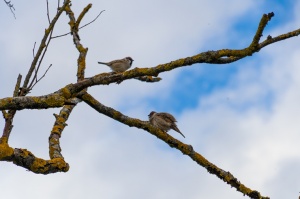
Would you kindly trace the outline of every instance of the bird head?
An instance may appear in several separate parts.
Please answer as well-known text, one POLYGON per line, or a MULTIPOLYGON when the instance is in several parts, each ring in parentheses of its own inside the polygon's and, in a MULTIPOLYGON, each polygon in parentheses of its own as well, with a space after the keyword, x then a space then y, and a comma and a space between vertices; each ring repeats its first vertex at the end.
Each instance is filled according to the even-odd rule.
POLYGON ((134 61, 131 57, 127 57, 124 59, 127 59, 132 65, 133 60, 134 61))
POLYGON ((153 116, 156 112, 153 111, 149 113, 151 114, 148 115, 149 118, 153 116))

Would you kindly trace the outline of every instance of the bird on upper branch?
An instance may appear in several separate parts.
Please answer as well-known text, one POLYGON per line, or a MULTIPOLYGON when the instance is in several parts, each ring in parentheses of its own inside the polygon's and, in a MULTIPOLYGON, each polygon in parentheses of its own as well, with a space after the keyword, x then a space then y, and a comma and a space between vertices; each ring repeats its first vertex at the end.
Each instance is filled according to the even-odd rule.
POLYGON ((125 58, 117 60, 115 60, 108 62, 97 62, 100 64, 106 65, 111 68, 112 71, 115 72, 123 72, 130 68, 134 60, 130 57, 125 57, 125 58))

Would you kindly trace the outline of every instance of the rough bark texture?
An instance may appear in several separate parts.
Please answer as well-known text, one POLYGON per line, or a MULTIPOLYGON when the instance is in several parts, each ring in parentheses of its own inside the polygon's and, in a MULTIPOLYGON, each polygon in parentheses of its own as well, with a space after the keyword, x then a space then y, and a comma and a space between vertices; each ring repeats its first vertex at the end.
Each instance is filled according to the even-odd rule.
POLYGON ((17 165, 25 168, 35 173, 46 174, 60 172, 67 172, 70 166, 65 161, 61 151, 60 140, 63 130, 67 125, 66 123, 76 104, 82 101, 100 113, 105 115, 128 126, 138 128, 155 136, 160 139, 171 147, 176 149, 188 156, 198 164, 205 169, 242 193, 252 198, 268 198, 262 196, 258 191, 252 190, 243 184, 229 172, 222 169, 210 162, 200 154, 194 151, 193 147, 178 140, 151 125, 148 121, 142 121, 138 119, 128 117, 120 112, 102 104, 87 92, 88 87, 102 85, 108 85, 112 83, 118 83, 130 79, 135 79, 146 82, 156 82, 162 79, 157 77, 160 73, 199 63, 224 64, 231 63, 253 54, 257 52, 261 49, 273 43, 300 35, 300 29, 274 37, 268 36, 266 40, 261 42, 260 41, 264 28, 274 15, 273 13, 265 14, 262 17, 252 41, 247 48, 237 50, 225 49, 204 52, 184 58, 183 58, 149 68, 137 68, 121 73, 103 73, 85 79, 86 56, 89 49, 83 46, 80 41, 80 37, 78 32, 80 23, 83 18, 92 6, 91 4, 87 5, 76 19, 70 5, 71 0, 65 0, 63 4, 58 10, 56 16, 49 23, 49 27, 45 29, 45 34, 43 38, 26 76, 22 87, 20 86, 21 76, 18 77, 13 97, 9 97, 0 99, 0 109, 6 122, 4 128, 2 137, 0 139, 0 160, 12 162, 17 165), (37 83, 36 76, 38 69, 37 63, 41 62, 49 44, 52 38, 51 35, 54 27, 62 12, 65 12, 69 18, 69 25, 74 44, 78 52, 77 67, 77 83, 69 84, 55 92, 42 96, 26 96, 28 92, 32 89, 33 82, 37 83), (55 121, 49 137, 49 160, 44 160, 35 156, 29 150, 10 147, 8 143, 9 136, 13 126, 13 119, 17 111, 24 109, 45 109, 61 107, 59 114, 54 114, 55 121))

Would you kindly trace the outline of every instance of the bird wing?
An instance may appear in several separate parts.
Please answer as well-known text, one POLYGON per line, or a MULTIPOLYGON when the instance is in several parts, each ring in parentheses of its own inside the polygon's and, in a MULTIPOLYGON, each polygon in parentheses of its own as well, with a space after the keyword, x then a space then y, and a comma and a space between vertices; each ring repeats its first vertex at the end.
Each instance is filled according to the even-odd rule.
POLYGON ((175 118, 173 117, 175 116, 170 115, 172 114, 161 112, 163 113, 158 113, 156 114, 160 117, 162 117, 167 121, 171 123, 177 122, 175 118))
POLYGON ((126 63, 125 57, 124 59, 122 59, 114 60, 108 63, 108 65, 112 65, 118 63, 126 63))

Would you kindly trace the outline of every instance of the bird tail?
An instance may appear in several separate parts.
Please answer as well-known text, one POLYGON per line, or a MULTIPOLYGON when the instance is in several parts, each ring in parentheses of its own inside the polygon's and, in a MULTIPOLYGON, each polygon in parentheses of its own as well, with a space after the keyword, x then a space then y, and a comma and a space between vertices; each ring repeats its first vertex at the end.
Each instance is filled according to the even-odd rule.
POLYGON ((174 126, 173 124, 172 129, 179 133, 185 138, 185 137, 181 132, 175 124, 174 126))

